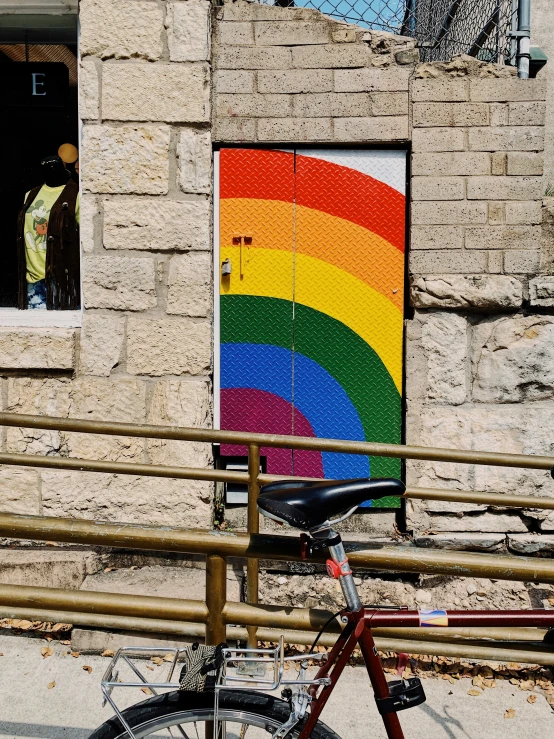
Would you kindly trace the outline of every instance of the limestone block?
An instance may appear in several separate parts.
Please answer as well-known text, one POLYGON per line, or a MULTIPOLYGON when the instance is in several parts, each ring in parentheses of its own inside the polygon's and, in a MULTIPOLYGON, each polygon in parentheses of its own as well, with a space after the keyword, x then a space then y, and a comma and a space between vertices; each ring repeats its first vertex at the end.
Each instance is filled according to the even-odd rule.
POLYGON ((542 102, 518 102, 514 103, 510 103, 508 107, 508 121, 509 125, 520 125, 541 126, 545 124, 546 105, 542 102))
POLYGON ((529 555, 547 556, 551 557, 554 552, 554 536, 531 534, 508 534, 507 539, 508 549, 516 554, 529 555))
POLYGON ((534 200, 529 201, 513 201, 505 203, 505 220, 507 224, 520 224, 533 225, 540 224, 542 219, 542 206, 540 201, 534 200))
POLYGON ((215 72, 214 77, 214 84, 216 93, 254 93, 254 72, 243 70, 227 70, 222 69, 215 72))
POLYGON ((268 141, 295 142, 329 140, 332 138, 332 130, 331 119, 325 118, 284 118, 278 119, 262 118, 258 120, 258 139, 261 141, 268 141))
POLYGON ((210 248, 210 215, 209 202, 205 200, 176 201, 161 199, 105 199, 104 204, 104 248, 109 249, 157 250, 185 250, 194 249, 205 250, 210 248))
POLYGON ((463 151, 465 147, 465 135, 463 130, 450 127, 448 128, 418 128, 413 130, 412 135, 412 147, 414 152, 457 151, 463 151))
POLYGON ((363 68, 354 70, 337 70, 335 73, 335 92, 384 92, 407 91, 409 86, 409 78, 412 71, 408 68, 379 69, 377 68, 363 68))
POLYGON ((411 231, 411 249, 461 249, 463 246, 463 240, 464 232, 462 227, 458 226, 427 226, 413 225, 411 231))
POLYGON ((450 274, 479 274, 487 271, 488 261, 488 253, 484 251, 445 250, 440 251, 430 250, 413 251, 409 257, 410 272, 416 274, 433 274, 438 271, 450 274))
POLYGON ((248 118, 230 118, 222 119, 220 118, 215 120, 212 132, 212 137, 214 141, 223 142, 254 142, 256 139, 256 120, 248 118))
POLYGON ((292 64, 294 68, 321 69, 362 67, 371 64, 371 52, 367 44, 333 44, 317 46, 292 46, 292 64))
POLYGON ((98 566, 97 556, 93 552, 77 551, 54 551, 47 549, 8 550, 4 549, 0 553, 0 580, 2 584, 34 586, 38 584, 42 587, 76 589, 80 587, 89 572, 95 571, 98 566))
POLYGON ((490 113, 490 120, 489 122, 491 126, 501 126, 508 125, 508 113, 509 115, 508 105, 504 103, 493 103, 489 105, 490 113))
POLYGON ((344 118, 336 118, 334 122, 334 135, 336 141, 394 141, 407 140, 409 136, 409 127, 408 116, 374 116, 376 117, 344 118))
POLYGON ((471 249, 511 249, 515 248, 524 249, 535 249, 539 247, 539 243, 541 232, 540 226, 521 226, 496 226, 472 228, 467 228, 465 236, 465 247, 471 249))
POLYGON ((292 114, 292 96, 285 94, 259 94, 219 94, 216 101, 217 109, 217 115, 221 117, 239 117, 243 116, 248 117, 273 118, 290 117, 292 114))
POLYGON ((542 154, 531 152, 509 152, 507 155, 507 175, 543 175, 543 158, 542 154))
MULTIPOLYGON (((373 116, 398 115, 407 115, 409 111, 409 103, 408 94, 404 92, 387 92, 383 93, 371 93, 371 111, 373 116)), ((352 98, 356 95, 351 94, 352 98)))
POLYGON ((465 192, 464 182, 458 177, 412 177, 412 200, 460 200, 464 198, 465 192))
POLYGON ((467 327, 467 320, 463 317, 452 313, 436 312, 420 318, 423 322, 421 337, 421 348, 427 358, 427 402, 453 405, 462 404, 466 398, 467 327))
POLYGON ((113 368, 119 364, 123 346, 125 322, 124 317, 116 313, 105 315, 90 311, 86 311, 83 317, 83 323, 81 331, 79 359, 80 371, 86 375, 109 376, 113 368))
POLYGON ((413 224, 422 225, 429 224, 438 225, 475 224, 486 223, 487 217, 487 212, 486 203, 480 202, 473 203, 469 202, 442 202, 438 201, 434 202, 413 202, 412 215, 413 224))
POLYGON ((45 329, 0 327, 0 369, 75 369, 75 343, 76 333, 74 329, 51 328, 45 329))
POLYGON ((203 499, 197 494, 194 481, 160 478, 110 475, 105 473, 76 472, 55 470, 42 472, 42 494, 44 515, 61 516, 143 524, 206 528, 211 528, 211 505, 207 497, 203 499))
POLYGON ((95 246, 96 234, 95 222, 99 214, 99 209, 97 199, 93 194, 81 193, 80 200, 80 236, 82 249, 85 254, 94 251, 95 246))
POLYGON ((194 129, 182 128, 180 134, 178 147, 179 175, 179 185, 184 192, 191 193, 210 193, 212 180, 211 170, 212 152, 210 131, 202 131, 194 129))
POLYGON ((246 70, 271 69, 290 69, 292 66, 292 53, 290 48, 276 47, 257 48, 253 47, 228 47, 220 47, 215 49, 214 64, 217 69, 246 70))
POLYGON ((501 514, 489 512, 475 515, 451 516, 431 515, 431 525, 432 529, 441 532, 445 531, 460 532, 497 532, 502 533, 507 532, 526 533, 528 529, 518 514, 501 514))
POLYGON ((0 466, 0 510, 4 513, 27 515, 40 515, 39 472, 29 468, 22 468, 11 466, 0 466))
POLYGON ((452 514, 482 512, 486 510, 487 506, 472 503, 456 502, 434 500, 426 501, 426 509, 429 514, 452 514))
POLYGON ((489 154, 477 152, 446 152, 442 153, 427 152, 423 153, 413 153, 412 158, 412 176, 449 176, 472 175, 490 175, 491 160, 489 154))
POLYGON ((347 116, 369 116, 371 103, 368 93, 312 93, 308 94, 291 96, 293 117, 324 117, 347 116))
POLYGON ((519 127, 511 126, 497 127, 491 126, 489 127, 475 127, 469 129, 469 149, 475 151, 542 151, 544 143, 544 127, 523 126, 519 127))
POLYGON ((539 251, 530 251, 512 250, 504 253, 504 271, 508 274, 535 274, 539 271, 540 267, 541 256, 539 251))
POLYGON ((542 179, 539 177, 524 177, 520 176, 506 177, 491 176, 489 177, 469 177, 467 183, 467 196, 468 200, 474 199, 505 200, 521 200, 540 199, 542 192, 542 179))
POLYGON ((333 88, 333 74, 331 70, 320 69, 308 70, 304 69, 300 70, 292 69, 294 70, 280 70, 268 71, 262 70, 258 72, 258 92, 263 93, 313 93, 330 92, 333 88))
POLYGON ((170 60, 178 62, 189 61, 210 61, 210 3, 206 0, 186 0, 186 2, 173 2, 168 4, 165 23, 167 34, 170 60))
MULTIPOLYGON (((428 548, 436 548, 444 550, 486 551, 497 551, 503 549, 505 545, 506 538, 503 533, 479 533, 464 532, 460 533, 428 534, 422 534, 414 536, 414 542, 417 547, 428 548)), ((514 535, 517 537, 527 535, 514 535)))
POLYGON ((430 275, 414 279, 411 288, 411 304, 417 308, 459 308, 483 310, 493 310, 515 308, 521 307, 522 301, 522 286, 521 282, 512 277, 500 275, 430 275))
POLYGON ((212 263, 211 254, 206 252, 195 252, 173 257, 170 261, 168 283, 167 313, 171 314, 202 317, 207 316, 210 310, 213 287, 212 278, 212 263))
POLYGON ((529 292, 531 305, 543 307, 554 307, 554 276, 538 276, 529 281, 529 292))
POLYGON ((546 93, 546 82, 544 78, 529 79, 523 80, 513 78, 493 78, 487 79, 479 78, 470 80, 470 99, 474 101, 487 101, 491 102, 498 101, 513 101, 544 100, 546 93))
POLYGON ((465 101, 469 100, 469 85, 467 79, 458 79, 445 76, 432 79, 415 79, 412 83, 412 98, 414 102, 442 102, 465 101))
POLYGON ((254 23, 254 34, 256 46, 293 46, 323 44, 328 44, 332 41, 331 34, 332 25, 325 20, 319 21, 284 21, 280 22, 268 21, 258 21, 254 23))
POLYGON ((163 11, 161 6, 148 0, 119 0, 115 3, 111 0, 81 0, 79 8, 80 28, 80 54, 98 56, 104 59, 114 57, 118 59, 137 57, 153 61, 158 60, 162 53, 163 11))
POLYGON ((104 120, 133 121, 189 122, 201 123, 209 121, 209 84, 208 67, 204 64, 150 64, 130 62, 115 64, 105 64, 103 68, 102 83, 102 116, 104 120))
MULTIPOLYGON (((418 432, 418 443, 427 446, 435 446, 443 448, 466 449, 472 448, 471 431, 472 433, 471 420, 461 409, 433 407, 429 407, 422 412, 420 418, 420 428, 418 432)), ((421 487, 429 487, 467 490, 471 488, 471 468, 467 465, 439 462, 425 462, 418 465, 417 485, 421 487)), ((413 443, 409 436, 407 443, 413 443)))
POLYGON ((81 62, 79 66, 79 78, 78 82, 79 100, 79 117, 84 120, 96 120, 99 115, 99 76, 95 61, 86 57, 81 62))
POLYGON ((413 123, 415 127, 444 126, 483 126, 489 123, 489 112, 488 105, 481 103, 435 103, 423 102, 413 104, 413 123))
POLYGON ((155 288, 155 264, 153 259, 147 258, 135 258, 119 257, 111 256, 86 256, 83 265, 83 288, 85 308, 107 308, 119 310, 143 310, 152 307, 156 304, 155 288))
POLYGON ((249 0, 235 0, 231 3, 225 3, 219 10, 217 18, 227 21, 244 21, 248 20, 257 21, 276 21, 280 22, 287 21, 317 21, 321 22, 321 16, 319 12, 311 8, 299 7, 287 7, 256 4, 249 2, 249 0))
POLYGON ((131 374, 160 375, 206 374, 211 369, 211 354, 212 332, 211 324, 207 321, 197 322, 185 317, 175 318, 149 319, 132 316, 128 318, 128 330, 127 353, 128 370, 131 374))
POLYGON ((473 356, 474 376, 473 395, 476 400, 483 402, 519 403, 529 401, 551 399, 554 395, 554 318, 547 316, 512 316, 481 325, 474 334, 474 345, 473 356))
POLYGON ((84 191, 104 193, 117 193, 164 194, 168 192, 169 178, 169 152, 170 130, 167 126, 148 125, 124 126, 97 126, 87 125, 83 131, 82 160, 82 182, 84 191))
POLYGON ((545 519, 541 523, 540 527, 541 531, 554 532, 554 515, 552 510, 545 519))
POLYGON ((218 22, 216 27, 218 42, 221 45, 249 46, 254 44, 254 29, 253 24, 249 21, 224 22, 218 22))

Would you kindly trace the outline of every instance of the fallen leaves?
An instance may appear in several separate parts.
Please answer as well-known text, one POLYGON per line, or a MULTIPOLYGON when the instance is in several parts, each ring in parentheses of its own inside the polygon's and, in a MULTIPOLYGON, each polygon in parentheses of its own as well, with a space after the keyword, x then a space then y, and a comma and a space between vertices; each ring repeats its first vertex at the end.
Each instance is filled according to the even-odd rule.
POLYGON ((73 651, 70 653, 73 658, 78 658, 80 655, 81 654, 77 651, 73 651))
POLYGON ((531 704, 533 704, 537 701, 537 697, 536 693, 531 695, 527 697, 527 702, 531 704))
POLYGON ((152 695, 152 691, 149 688, 145 687, 140 689, 142 690, 141 691, 147 695, 152 695))
POLYGON ((51 682, 47 684, 47 689, 49 690, 53 689, 56 685, 56 682, 54 681, 51 682))
POLYGON ((51 647, 43 647, 41 650, 41 654, 44 659, 49 657, 53 655, 54 651, 51 647))
POLYGON ((471 690, 467 691, 467 694, 471 696, 475 696, 476 697, 481 695, 481 691, 476 689, 469 689, 471 690))
POLYGON ((106 649, 102 652, 101 656, 106 657, 113 657, 114 655, 114 651, 107 649, 106 649))
POLYGON ((83 665, 85 666, 82 666, 82 669, 90 674, 91 673, 93 669, 92 666, 87 665, 83 665))
POLYGON ((514 718, 515 714, 515 709, 511 708, 510 708, 505 711, 504 716, 505 719, 510 719, 514 718))

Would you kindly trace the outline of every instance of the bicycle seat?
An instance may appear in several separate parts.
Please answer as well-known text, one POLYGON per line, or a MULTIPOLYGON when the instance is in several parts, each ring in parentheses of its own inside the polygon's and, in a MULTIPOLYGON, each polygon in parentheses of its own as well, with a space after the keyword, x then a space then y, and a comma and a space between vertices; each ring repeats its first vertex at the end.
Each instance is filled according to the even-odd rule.
POLYGON ((275 520, 287 523, 294 527, 306 530, 319 526, 332 517, 359 505, 365 501, 379 499, 385 497, 402 495, 405 491, 405 484, 399 480, 390 478, 376 479, 361 478, 348 480, 310 482, 287 480, 264 485, 260 490, 257 503, 259 511, 264 515, 275 520))

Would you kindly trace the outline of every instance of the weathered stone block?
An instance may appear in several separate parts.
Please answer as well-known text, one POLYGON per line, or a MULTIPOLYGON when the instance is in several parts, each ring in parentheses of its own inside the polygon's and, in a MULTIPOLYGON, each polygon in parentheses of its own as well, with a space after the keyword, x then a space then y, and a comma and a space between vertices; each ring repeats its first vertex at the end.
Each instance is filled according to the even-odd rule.
POLYGON ((291 96, 293 117, 325 117, 348 116, 368 116, 370 112, 370 99, 368 93, 312 93, 314 94, 297 95, 291 96))
POLYGON ((441 532, 445 531, 462 532, 498 532, 502 533, 515 532, 528 532, 527 527, 517 513, 510 513, 502 514, 489 512, 475 515, 452 516, 430 515, 432 529, 441 532))
POLYGON ((508 534, 507 539, 508 549, 517 554, 528 555, 551 556, 554 554, 554 536, 531 534, 508 534))
POLYGON ((247 46, 254 44, 254 28, 252 23, 248 21, 228 22, 218 22, 216 27, 217 31, 218 43, 222 45, 247 46))
POLYGON ((466 399, 467 320, 463 317, 453 313, 443 313, 439 312, 420 317, 423 322, 421 337, 421 348, 427 360, 427 402, 451 405, 461 405, 466 399))
POLYGON ((214 74, 215 93, 240 93, 245 94, 254 92, 254 72, 243 70, 225 70, 221 69, 214 74))
POLYGON ((81 373, 88 375, 109 376, 112 369, 119 364, 123 346, 125 322, 125 318, 118 314, 103 315, 90 311, 84 313, 80 340, 79 363, 81 373))
POLYGON ((248 70, 269 69, 290 69, 292 66, 292 53, 290 48, 271 47, 267 48, 233 47, 218 47, 214 59, 216 69, 248 70))
POLYGON ((442 102, 467 101, 469 98, 469 85, 467 79, 456 79, 446 76, 433 79, 415 79, 412 83, 412 100, 415 102, 442 102))
POLYGON ((119 257, 111 256, 87 256, 84 261, 83 268, 83 284, 84 302, 86 308, 109 308, 119 310, 143 310, 152 307, 156 304, 155 290, 155 264, 152 258, 135 258, 119 257))
POLYGON ((480 252, 475 251, 471 252, 448 250, 443 251, 425 250, 410 253, 409 259, 410 271, 416 274, 433 274, 439 271, 443 273, 460 274, 478 274, 487 271, 487 252, 482 251, 480 252))
POLYGON ((541 202, 537 200, 529 201, 513 201, 505 203, 505 220, 507 224, 522 224, 531 225, 540 224, 542 219, 541 202))
POLYGON ((493 226, 474 228, 467 228, 465 235, 465 247, 471 249, 510 249, 514 248, 523 249, 535 249, 539 247, 539 242, 541 234, 541 230, 539 226, 514 225, 510 226, 493 226))
POLYGON ((198 482, 161 478, 110 475, 99 473, 60 471, 42 472, 42 494, 44 515, 102 519, 107 521, 190 527, 211 528, 211 501, 199 497, 196 487, 198 482))
POLYGON ((467 181, 467 196, 468 200, 477 199, 483 200, 487 199, 492 200, 528 200, 540 198, 542 193, 542 180, 538 177, 523 177, 519 176, 507 177, 489 176, 491 177, 469 177, 467 181))
POLYGON ((504 253, 504 269, 507 274, 536 274, 540 267, 540 252, 528 250, 527 251, 513 250, 504 253))
POLYGON ((27 515, 40 515, 39 472, 33 469, 8 466, 1 466, 0 471, 0 510, 4 513, 27 515))
POLYGON ((128 372, 134 374, 158 376, 163 375, 181 375, 186 374, 197 375, 209 373, 211 366, 212 327, 208 321, 196 322, 186 317, 155 319, 150 319, 131 316, 128 320, 127 363, 128 372))
POLYGON ((75 369, 75 347, 76 331, 72 329, 51 328, 45 329, 0 327, 0 369, 75 369))
POLYGON ((271 119, 263 118, 258 120, 258 139, 261 141, 281 141, 285 142, 330 140, 332 137, 332 130, 331 119, 323 118, 294 118, 271 119))
POLYGON ((79 115, 82 120, 96 120, 99 115, 99 76, 96 62, 92 59, 84 58, 79 65, 79 78, 78 82, 79 102, 79 115))
POLYGON ((182 191, 189 193, 211 193, 212 173, 211 166, 212 156, 211 137, 209 131, 186 128, 181 128, 177 152, 179 167, 179 184, 182 191))
POLYGON ((492 310, 516 308, 520 307, 522 303, 522 284, 514 278, 500 275, 431 275, 417 278, 413 282, 411 288, 411 304, 417 308, 456 308, 486 310, 492 310))
POLYGON ((489 122, 491 126, 503 126, 508 125, 509 120, 508 115, 509 112, 508 105, 504 103, 493 103, 489 105, 490 117, 489 122))
POLYGON ((491 174, 496 176, 501 175, 507 175, 507 154, 503 152, 494 152, 491 156, 491 174))
POLYGON ((169 151, 170 129, 166 126, 147 125, 125 126, 95 126, 89 125, 84 127, 82 153, 82 182, 84 191, 107 193, 129 193, 164 194, 168 192, 169 176, 169 151))
POLYGON ((0 553, 0 580, 2 584, 34 586, 38 583, 43 587, 76 589, 80 587, 88 573, 95 571, 99 566, 96 555, 92 552, 76 551, 54 551, 46 549, 29 549, 21 551, 3 549, 0 553))
POLYGON ((173 257, 170 261, 168 283, 167 313, 179 315, 204 317, 208 315, 211 306, 212 284, 212 262, 210 253, 195 252, 173 257))
POLYGON ((524 125, 533 126, 543 126, 545 122, 545 117, 546 107, 544 102, 517 102, 509 104, 508 121, 509 125, 520 126, 524 125))
POLYGON ((414 152, 434 152, 463 151, 465 147, 464 130, 453 128, 417 128, 412 131, 412 147, 414 152))
POLYGON ((210 61, 210 15, 211 7, 208 0, 188 0, 184 2, 172 2, 168 4, 165 24, 167 33, 170 60, 178 62, 189 61, 210 61))
POLYGON ((392 92, 388 93, 371 93, 371 113, 375 116, 399 116, 408 115, 409 109, 409 103, 408 94, 404 92, 392 92))
POLYGON ((162 250, 186 250, 190 249, 205 250, 210 248, 210 215, 209 202, 205 200, 176 201, 161 199, 142 199, 105 199, 104 204, 104 245, 105 249, 162 250))
POLYGON ((332 25, 324 19, 320 21, 284 21, 280 22, 268 21, 259 21, 254 23, 254 34, 256 46, 295 46, 319 44, 328 44, 332 41, 331 32, 332 25))
POLYGON ((104 59, 114 57, 118 59, 137 57, 153 61, 158 60, 162 53, 163 7, 147 0, 118 0, 117 4, 109 0, 81 0, 79 8, 80 28, 79 46, 81 56, 98 56, 104 59))
POLYGON ((543 158, 542 154, 531 152, 509 152, 507 155, 507 175, 543 175, 543 158))
POLYGON ((106 120, 130 121, 207 122, 209 118, 209 86, 208 67, 203 64, 145 64, 129 62, 117 64, 105 64, 103 68, 102 81, 102 117, 106 120))
POLYGON ((460 177, 412 177, 412 199, 416 201, 419 200, 460 200, 464 198, 465 188, 465 183, 460 177))
POLYGON ((334 123, 334 129, 335 139, 339 141, 406 141, 409 137, 408 116, 380 116, 375 117, 345 118, 335 118, 334 123))
POLYGON ((258 72, 258 91, 261 93, 313 93, 330 92, 333 88, 333 74, 331 70, 320 69, 316 70, 293 70, 280 70, 268 71, 262 70, 258 72))
POLYGON ((322 69, 362 67, 371 64, 371 52, 367 44, 333 44, 317 46, 312 45, 306 46, 292 46, 292 64, 294 68, 322 69))
POLYGON ((412 158, 412 175, 417 176, 458 176, 463 175, 490 174, 491 168, 490 154, 478 152, 446 152, 442 153, 428 152, 424 153, 413 153, 412 158))
POLYGON ((218 118, 215 122, 212 132, 212 137, 214 141, 223 142, 252 142, 256 141, 256 120, 248 118, 228 118, 222 119, 218 118))
POLYGON ((230 3, 225 3, 218 11, 218 18, 227 21, 243 21, 247 20, 260 21, 296 22, 303 21, 314 21, 321 22, 321 14, 316 10, 312 8, 300 7, 287 7, 256 4, 241 0, 230 3))
POLYGON ((544 143, 544 129, 540 127, 517 127, 513 126, 497 127, 492 126, 483 128, 475 127, 469 129, 469 149, 476 151, 542 151, 544 143))
POLYGON ((554 307, 554 276, 538 276, 529 281, 529 294, 531 306, 554 307))
POLYGON ((408 68, 379 69, 377 68, 364 68, 353 70, 337 70, 335 73, 335 92, 386 92, 407 91, 409 84, 409 78, 412 71, 408 68))
POLYGON ((546 86, 544 78, 530 79, 523 80, 514 77, 510 78, 506 78, 470 79, 470 99, 474 101, 488 101, 493 102, 498 101, 502 102, 536 100, 544 100, 546 93, 546 86))
POLYGON ((413 225, 411 231, 411 246, 412 250, 419 249, 462 249, 463 245, 464 232, 462 227, 458 226, 427 226, 413 225))
POLYGON ((489 112, 487 104, 477 103, 426 103, 413 103, 413 123, 415 127, 444 126, 483 126, 489 123, 489 112))
MULTIPOLYGON (((428 548, 435 548, 444 550, 469 551, 498 551, 504 548, 506 539, 503 533, 464 533, 424 534, 416 535, 413 540, 417 547, 428 548)), ((517 536, 526 536, 524 535, 514 535, 517 536)))
POLYGON ((250 117, 273 118, 290 117, 292 113, 292 96, 283 94, 219 94, 217 97, 217 115, 221 118, 228 116, 231 117, 250 117))
POLYGON ((484 224, 487 220, 487 210, 486 203, 480 202, 444 202, 437 201, 433 202, 419 202, 413 203, 412 214, 412 222, 417 225, 421 224, 444 225, 484 224))
POLYGON ((93 251, 95 247, 96 237, 96 228, 95 223, 99 215, 99 211, 98 200, 96 196, 88 193, 81 193, 80 200, 80 237, 82 248, 84 253, 89 253, 93 251))

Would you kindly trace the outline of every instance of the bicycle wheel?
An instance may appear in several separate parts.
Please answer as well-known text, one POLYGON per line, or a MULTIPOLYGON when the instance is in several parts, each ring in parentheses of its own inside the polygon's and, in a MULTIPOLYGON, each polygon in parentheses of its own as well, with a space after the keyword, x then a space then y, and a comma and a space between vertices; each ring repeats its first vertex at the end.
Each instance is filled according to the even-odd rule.
MULTIPOLYGON (((214 694, 175 691, 146 700, 123 711, 123 715, 138 739, 149 736, 171 739, 205 739, 205 723, 214 720, 214 694)), ((247 739, 267 739, 290 715, 289 704, 272 696, 257 692, 221 691, 219 702, 219 719, 224 729, 223 736, 227 739, 244 739, 247 732, 247 739)), ((98 728, 88 739, 129 739, 119 720, 114 716, 98 728)), ((321 722, 317 723, 311 735, 315 739, 340 739, 337 734, 321 722)), ((293 739, 299 735, 303 721, 287 736, 293 739)))

